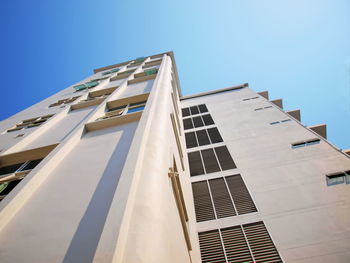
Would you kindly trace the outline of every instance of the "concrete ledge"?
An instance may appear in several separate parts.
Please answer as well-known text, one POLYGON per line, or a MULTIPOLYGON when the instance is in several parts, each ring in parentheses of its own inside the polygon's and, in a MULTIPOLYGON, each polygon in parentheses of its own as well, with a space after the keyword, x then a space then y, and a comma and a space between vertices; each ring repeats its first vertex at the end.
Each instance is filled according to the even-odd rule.
POLYGON ((268 100, 269 100, 269 96, 268 91, 261 91, 263 92, 258 92, 258 94, 268 100))
POLYGON ((286 113, 288 114, 299 121, 301 121, 301 116, 300 109, 296 109, 296 110, 287 111, 286 113))
POLYGON ((132 103, 140 102, 142 101, 146 101, 148 98, 150 94, 151 93, 144 93, 142 94, 133 96, 120 99, 109 101, 107 103, 107 108, 109 109, 132 103))
POLYGON ((74 110, 88 107, 100 104, 101 103, 106 99, 104 98, 97 98, 99 99, 94 99, 87 101, 83 101, 83 100, 75 104, 71 105, 71 110, 74 110))
POLYGON ((312 130, 318 134, 325 139, 327 139, 327 128, 326 124, 318 124, 320 125, 309 126, 308 128, 312 130))
POLYGON ((103 89, 98 90, 89 92, 89 97, 95 97, 103 95, 108 93, 110 94, 114 92, 118 87, 119 89, 119 86, 114 86, 114 87, 103 89))
POLYGON ((344 153, 350 156, 350 149, 345 149, 347 150, 343 150, 344 153))
POLYGON ((157 74, 151 74, 153 75, 144 76, 135 78, 128 81, 128 84, 132 84, 145 81, 149 80, 154 79, 156 78, 157 74))
POLYGON ((23 162, 30 160, 34 160, 46 157, 58 144, 54 144, 46 146, 37 148, 29 150, 22 151, 5 155, 0 156, 0 164, 1 166, 5 166, 23 162))
POLYGON ((137 112, 124 115, 120 116, 112 117, 108 119, 98 120, 85 124, 85 128, 87 132, 99 130, 104 129, 115 126, 139 120, 141 117, 143 111, 139 111, 141 112, 137 112))
POLYGON ((215 94, 228 91, 241 89, 247 87, 248 87, 248 83, 244 83, 244 84, 227 88, 214 90, 206 92, 194 94, 195 95, 191 95, 180 97, 180 101, 181 100, 189 99, 194 98, 209 95, 215 94))
POLYGON ((283 103, 282 99, 277 99, 269 101, 274 104, 280 108, 283 109, 283 103))

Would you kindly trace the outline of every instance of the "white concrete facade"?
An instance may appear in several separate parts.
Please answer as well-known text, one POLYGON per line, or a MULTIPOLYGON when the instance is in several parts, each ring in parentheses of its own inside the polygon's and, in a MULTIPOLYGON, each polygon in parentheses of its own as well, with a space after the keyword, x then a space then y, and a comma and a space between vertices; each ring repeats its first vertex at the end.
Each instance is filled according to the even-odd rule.
MULTIPOLYGON (((244 85, 186 97, 182 97, 173 52, 137 59, 95 70, 95 74, 0 123, 0 211, 0 262, 131 262, 216 262, 201 260, 198 233, 263 221, 283 262, 350 262, 350 184, 342 183, 327 186, 326 175, 350 170, 350 158, 312 130, 304 126, 273 103, 244 85), (191 183, 219 178, 240 174, 258 211, 197 223, 191 183), (225 145, 238 168, 190 176, 191 165, 187 153, 225 145), (185 130, 181 108, 204 104, 216 124, 185 130), (185 133, 216 127, 224 141, 186 149, 185 133), (7 195, 6 186, 21 180, 7 195), (29 161, 43 159, 34 168, 29 161), (305 142, 304 147, 292 147, 293 143, 305 142), (307 140, 320 139, 317 143, 308 145, 307 140), (61 102, 79 96, 73 101, 61 102), (90 87, 74 87, 83 84, 90 87), (20 168, 12 165, 23 164, 20 168)), ((229 262, 230 254, 225 250, 225 262, 229 262)), ((269 262, 255 259, 250 262, 269 262)))

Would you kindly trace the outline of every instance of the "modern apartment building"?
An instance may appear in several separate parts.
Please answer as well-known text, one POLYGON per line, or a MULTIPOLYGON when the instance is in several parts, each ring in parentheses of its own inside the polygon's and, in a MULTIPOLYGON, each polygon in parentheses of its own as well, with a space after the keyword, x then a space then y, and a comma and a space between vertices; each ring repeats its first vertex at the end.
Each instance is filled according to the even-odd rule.
POLYGON ((268 92, 255 92, 246 84, 183 97, 180 87, 173 52, 152 55, 93 70, 94 74, 0 123, 0 259, 1 263, 94 262, 152 263, 249 262, 343 262, 350 263, 350 151, 342 151, 326 140, 326 125, 307 127, 300 123, 300 110, 283 111, 282 100, 269 100, 268 92))

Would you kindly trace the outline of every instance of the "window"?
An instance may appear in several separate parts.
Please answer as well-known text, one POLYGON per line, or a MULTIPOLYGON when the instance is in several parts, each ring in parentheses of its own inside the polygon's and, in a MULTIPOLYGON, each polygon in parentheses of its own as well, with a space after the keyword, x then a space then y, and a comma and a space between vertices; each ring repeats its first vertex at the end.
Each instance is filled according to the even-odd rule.
POLYGON ((223 170, 235 169, 236 166, 226 146, 217 147, 188 153, 188 157, 190 170, 190 175, 193 176, 199 175, 207 173, 211 173, 223 170))
POLYGON ((128 77, 133 73, 134 73, 135 70, 133 68, 132 70, 128 70, 126 71, 120 72, 115 76, 111 78, 110 77, 110 81, 113 81, 123 79, 128 77))
POLYGON ((195 128, 211 125, 215 124, 210 114, 205 114, 207 115, 196 116, 191 118, 183 119, 184 128, 185 130, 195 128))
POLYGON ((327 186, 330 186, 340 184, 350 184, 350 170, 348 171, 342 172, 326 175, 326 180, 327 186))
POLYGON ((201 104, 201 105, 192 106, 187 108, 183 108, 182 111, 182 113, 183 117, 184 117, 192 115, 196 115, 196 114, 208 112, 208 110, 205 104, 201 104))
POLYGON ((99 84, 99 81, 91 80, 93 81, 90 81, 86 83, 78 85, 73 86, 73 87, 77 93, 78 92, 86 89, 89 89, 95 87, 99 84))
POLYGON ((256 212, 257 212, 256 207, 240 174, 224 177, 208 180, 192 183, 192 187, 194 199, 196 218, 197 222, 199 222, 233 216, 256 212))
POLYGON ((262 221, 248 224, 233 226, 234 227, 224 228, 198 233, 202 263, 218 262, 223 263, 234 262, 238 263, 255 262, 263 263, 272 262, 283 262, 269 234, 267 229, 262 221))
POLYGON ((263 107, 254 109, 254 111, 258 111, 266 109, 272 108, 272 106, 265 106, 267 107, 263 107))
POLYGON ((134 75, 134 79, 133 80, 129 80, 128 83, 130 84, 147 80, 155 78, 158 71, 158 68, 152 68, 148 69, 145 69, 143 72, 137 73, 134 75))
POLYGON ((148 62, 147 61, 143 67, 144 68, 152 67, 153 66, 160 65, 162 61, 162 59, 158 59, 156 60, 152 60, 148 62))
POLYGON ((180 181, 178 172, 176 166, 175 159, 173 168, 170 168, 169 171, 168 176, 170 177, 172 185, 174 195, 181 222, 183 231, 185 238, 188 250, 192 250, 187 223, 189 219, 188 216, 186 206, 184 200, 182 189, 180 181))
POLYGON ((120 69, 118 68, 114 68, 116 69, 112 69, 108 71, 103 72, 102 75, 105 75, 103 76, 108 75, 112 73, 118 72, 120 69))
POLYGON ((82 96, 74 96, 76 97, 67 98, 59 100, 56 102, 49 105, 49 107, 53 107, 58 106, 62 104, 66 104, 70 103, 74 101, 80 97, 82 96))
POLYGON ((51 115, 47 115, 39 117, 29 119, 25 120, 11 128, 7 130, 7 132, 11 132, 34 127, 39 126, 53 116, 53 114, 49 114, 51 115))
POLYGON ((258 99, 259 97, 260 96, 255 96, 257 97, 254 97, 243 99, 243 101, 253 100, 254 99, 258 99))
POLYGON ((310 139, 312 140, 297 142, 298 143, 294 143, 290 144, 292 145, 292 148, 298 148, 306 146, 310 146, 315 144, 319 144, 320 143, 320 139, 310 139))
POLYGON ((18 183, 33 169, 42 161, 42 159, 38 159, 36 160, 31 160, 21 163, 11 165, 2 167, 0 167, 0 201, 9 193, 13 190, 18 183))
POLYGON ((280 124, 285 123, 291 121, 291 119, 286 119, 279 121, 271 122, 270 125, 280 124))
POLYGON ((110 118, 128 114, 137 112, 145 110, 144 109, 147 101, 139 101, 141 102, 132 103, 111 108, 107 108, 106 113, 105 111, 105 116, 98 118, 97 120, 109 119, 110 118))

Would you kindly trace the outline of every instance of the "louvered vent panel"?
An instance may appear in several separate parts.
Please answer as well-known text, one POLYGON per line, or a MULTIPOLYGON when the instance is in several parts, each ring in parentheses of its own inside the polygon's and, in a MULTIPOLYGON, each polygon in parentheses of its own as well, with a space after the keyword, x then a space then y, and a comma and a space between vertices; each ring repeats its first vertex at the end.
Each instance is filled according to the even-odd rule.
POLYGON ((217 179, 209 180, 210 187, 214 203, 216 213, 218 218, 222 218, 231 216, 235 216, 236 214, 234 207, 231 200, 230 196, 223 178, 221 178, 217 179))
POLYGON ((251 249, 256 263, 261 263, 266 262, 273 263, 278 262, 282 262, 282 261, 276 248, 272 241, 272 240, 263 222, 258 222, 250 224, 243 225, 244 231, 251 249))
POLYGON ((237 168, 226 146, 222 146, 220 147, 216 147, 215 150, 216 153, 220 163, 222 170, 234 169, 237 168))
POLYGON ((201 113, 208 112, 208 110, 205 104, 200 104, 202 105, 198 105, 198 107, 201 113))
POLYGON ((198 146, 195 134, 194 132, 189 132, 191 133, 185 133, 186 148, 191 148, 196 147, 198 146))
POLYGON ((191 115, 199 114, 199 111, 197 106, 192 106, 191 108, 190 106, 191 115))
POLYGON ((192 152, 188 153, 188 159, 190 171, 190 175, 193 176, 204 174, 204 170, 200 154, 199 150, 195 152, 192 152))
POLYGON ((233 263, 248 263, 253 262, 253 260, 248 246, 242 230, 241 226, 237 226, 231 228, 223 229, 222 228, 221 233, 223 241, 228 262, 233 263))
POLYGON ((253 201, 247 189, 243 180, 239 174, 237 175, 229 176, 225 178, 233 200, 237 210, 238 214, 244 214, 248 213, 257 212, 256 206, 255 206, 253 201))
POLYGON ((210 125, 214 124, 214 122, 210 114, 206 114, 208 115, 202 115, 203 120, 205 124, 206 125, 210 125))
POLYGON ((182 111, 182 116, 185 117, 190 115, 190 111, 189 108, 183 108, 182 111))
POLYGON ((216 143, 223 142, 222 138, 217 128, 215 127, 216 128, 211 128, 207 130, 209 134, 211 141, 213 144, 216 143))
POLYGON ((202 156, 204 165, 205 167, 206 173, 211 173, 220 171, 220 168, 214 153, 213 149, 207 149, 201 151, 202 156))
POLYGON ((194 202, 196 217, 197 222, 211 220, 215 219, 215 216, 212 203, 209 192, 208 186, 206 181, 201 181, 203 182, 197 182, 192 184, 192 188, 193 192, 194 202))
POLYGON ((219 231, 217 230, 213 230, 215 231, 211 231, 199 233, 199 241, 202 260, 202 263, 226 263, 226 261, 221 241, 219 231))
POLYGON ((201 117, 199 116, 192 118, 194 126, 195 126, 195 128, 204 126, 204 124, 201 117))
POLYGON ((183 123, 184 127, 185 130, 190 129, 194 128, 193 127, 192 119, 190 118, 186 119, 183 119, 183 123))
POLYGON ((206 130, 204 129, 205 130, 200 130, 196 131, 197 136, 198 140, 198 144, 201 146, 210 144, 210 141, 206 130))

